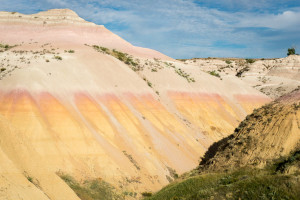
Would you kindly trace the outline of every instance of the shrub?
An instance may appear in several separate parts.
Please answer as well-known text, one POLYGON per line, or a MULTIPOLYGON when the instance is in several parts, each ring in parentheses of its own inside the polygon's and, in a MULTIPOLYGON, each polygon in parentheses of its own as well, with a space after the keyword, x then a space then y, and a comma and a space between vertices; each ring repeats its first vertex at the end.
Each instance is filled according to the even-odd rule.
POLYGON ((152 195, 152 193, 150 192, 144 192, 142 193, 141 193, 143 197, 151 197, 152 195))
POLYGON ((214 70, 215 71, 209 71, 209 74, 213 76, 219 77, 220 79, 220 75, 214 70))
POLYGON ((229 60, 224 61, 227 63, 225 64, 231 64, 233 62, 229 60))
POLYGON ((188 74, 180 68, 176 68, 175 66, 169 65, 174 68, 176 73, 184 78, 190 83, 191 82, 195 82, 195 79, 192 77, 190 77, 190 74, 188 74))
POLYGON ((29 182, 33 183, 33 178, 29 176, 26 177, 29 182))
POLYGON ((54 59, 58 60, 62 60, 62 57, 58 56, 55 56, 54 59))
POLYGON ((245 59, 247 63, 251 64, 255 62, 255 60, 253 59, 245 59))
POLYGON ((75 53, 75 51, 73 50, 69 50, 68 53, 75 53))
POLYGON ((147 85, 150 87, 152 87, 152 83, 151 82, 147 80, 147 85))
POLYGON ((291 55, 295 55, 296 54, 295 49, 293 46, 292 48, 288 48, 287 56, 291 55))
POLYGON ((142 69, 138 64, 138 63, 134 61, 132 57, 126 53, 121 52, 114 49, 112 51, 109 49, 108 48, 95 45, 93 45, 93 48, 99 52, 110 55, 118 59, 126 64, 130 66, 130 68, 134 71, 138 71, 142 69))
POLYGON ((243 68, 236 73, 237 78, 238 77, 241 77, 243 73, 250 70, 251 69, 247 66, 243 68))
POLYGON ((1 68, 0 71, 2 72, 6 70, 6 68, 1 68))
POLYGON ((1 44, 0 42, 0 48, 3 48, 5 51, 10 49, 16 46, 15 44, 15 46, 11 46, 7 44, 1 44))

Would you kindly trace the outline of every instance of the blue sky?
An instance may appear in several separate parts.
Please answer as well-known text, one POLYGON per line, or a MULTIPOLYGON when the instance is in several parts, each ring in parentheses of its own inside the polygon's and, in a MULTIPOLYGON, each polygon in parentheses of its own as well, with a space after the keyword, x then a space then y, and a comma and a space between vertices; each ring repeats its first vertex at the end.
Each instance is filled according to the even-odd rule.
POLYGON ((28 14, 55 8, 68 8, 74 10, 80 16, 86 20, 105 25, 108 29, 117 34, 134 45, 155 49, 174 58, 213 57, 234 57, 257 58, 284 57, 289 47, 295 47, 297 52, 300 51, 300 0, 220 0, 216 1, 204 0, 101 0, 0 0, 0 10, 5 11, 15 11, 28 14))

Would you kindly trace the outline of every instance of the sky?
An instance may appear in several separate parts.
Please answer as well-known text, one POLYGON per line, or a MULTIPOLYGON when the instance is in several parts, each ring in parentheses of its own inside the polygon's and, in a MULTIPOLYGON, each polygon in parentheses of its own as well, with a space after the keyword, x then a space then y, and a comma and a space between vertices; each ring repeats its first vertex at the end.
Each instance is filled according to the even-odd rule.
POLYGON ((154 49, 174 58, 217 57, 267 58, 285 57, 288 48, 292 47, 296 48, 296 54, 300 48, 300 0, 183 0, 73 0, 0 0, 0 11, 4 11, 19 12, 25 14, 30 14, 56 8, 68 8, 73 10, 81 17, 88 21, 103 25, 111 31, 117 34, 134 45, 154 49))

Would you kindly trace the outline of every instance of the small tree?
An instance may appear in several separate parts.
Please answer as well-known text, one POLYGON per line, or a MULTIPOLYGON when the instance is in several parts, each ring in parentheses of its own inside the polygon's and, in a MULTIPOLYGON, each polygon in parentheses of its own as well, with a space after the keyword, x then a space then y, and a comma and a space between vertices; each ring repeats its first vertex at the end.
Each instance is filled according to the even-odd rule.
POLYGON ((293 46, 292 48, 288 48, 287 56, 291 55, 295 55, 295 48, 293 46))

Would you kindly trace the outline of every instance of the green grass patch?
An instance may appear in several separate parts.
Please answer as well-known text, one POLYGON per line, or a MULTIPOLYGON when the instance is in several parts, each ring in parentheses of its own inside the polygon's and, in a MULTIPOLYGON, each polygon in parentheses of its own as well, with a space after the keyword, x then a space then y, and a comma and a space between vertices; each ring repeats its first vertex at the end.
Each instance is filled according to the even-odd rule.
POLYGON ((144 199, 149 200, 173 200, 177 199, 183 200, 218 199, 244 199, 248 200, 257 199, 299 199, 300 195, 300 187, 299 180, 291 176, 279 174, 271 174, 265 170, 241 169, 234 172, 228 173, 220 173, 200 175, 172 183, 150 197, 144 199))
POLYGON ((60 173, 57 174, 63 179, 76 194, 81 200, 105 200, 109 199, 118 200, 123 200, 125 197, 117 193, 116 189, 108 183, 102 180, 98 179, 91 180, 87 180, 82 183, 78 183, 72 176, 60 173))
POLYGON ((220 77, 219 73, 214 70, 215 71, 209 71, 208 73, 213 76, 215 76, 219 78, 220 78, 220 77))

